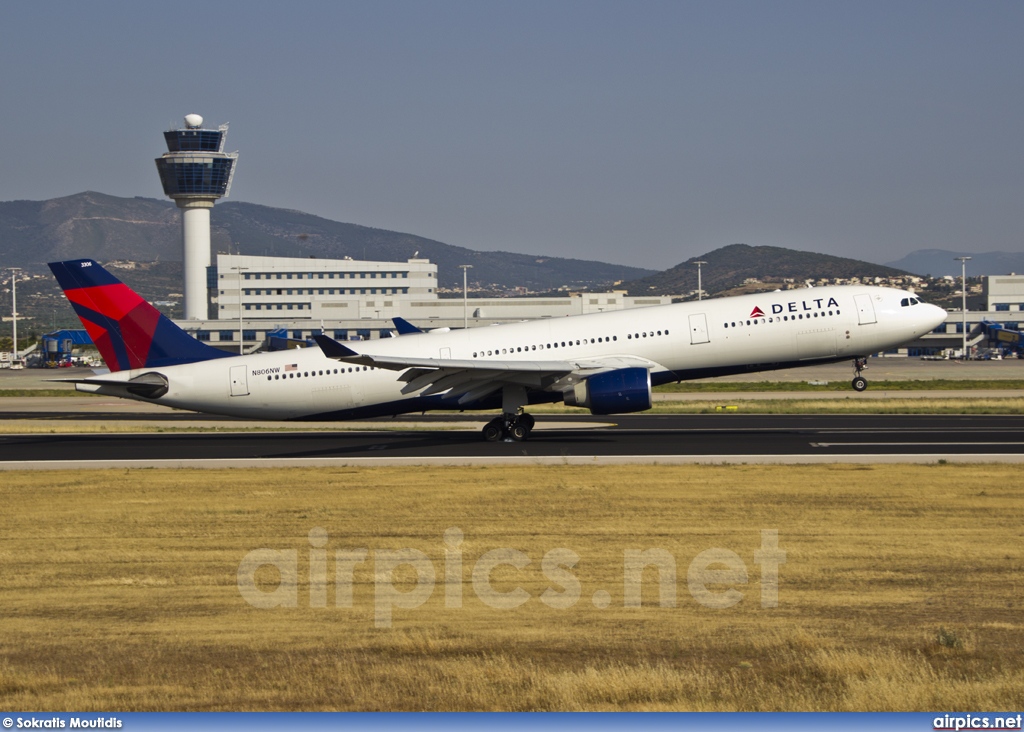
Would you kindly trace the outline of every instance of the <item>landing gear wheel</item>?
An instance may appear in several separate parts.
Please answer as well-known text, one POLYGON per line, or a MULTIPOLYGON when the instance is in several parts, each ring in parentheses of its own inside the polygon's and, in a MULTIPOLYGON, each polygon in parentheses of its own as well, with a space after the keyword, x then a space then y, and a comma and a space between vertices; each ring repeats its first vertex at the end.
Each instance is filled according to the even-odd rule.
POLYGON ((489 442, 496 442, 502 439, 504 430, 503 427, 503 420, 500 418, 495 418, 486 424, 482 430, 483 438, 489 442))
POLYGON ((853 362, 854 368, 854 377, 852 381, 852 388, 857 392, 862 392, 866 390, 868 385, 867 381, 862 375, 862 371, 867 368, 867 357, 856 357, 853 362))
POLYGON ((535 424, 535 418, 528 414, 525 413, 519 416, 519 423, 523 425, 528 433, 534 428, 535 424))
POLYGON ((517 422, 510 427, 508 431, 508 436, 514 441, 518 442, 526 440, 529 430, 521 422, 517 422))

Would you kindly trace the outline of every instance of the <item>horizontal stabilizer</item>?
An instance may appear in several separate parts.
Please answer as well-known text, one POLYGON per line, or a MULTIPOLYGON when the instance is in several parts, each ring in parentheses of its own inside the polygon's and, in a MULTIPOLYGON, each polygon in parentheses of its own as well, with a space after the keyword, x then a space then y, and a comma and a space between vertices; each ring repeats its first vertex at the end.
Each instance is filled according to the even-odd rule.
POLYGON ((151 399, 155 399, 165 395, 169 389, 168 379, 160 373, 149 372, 128 380, 112 378, 104 378, 100 376, 60 379, 46 379, 50 382, 67 383, 97 387, 112 387, 124 390, 132 395, 151 399))

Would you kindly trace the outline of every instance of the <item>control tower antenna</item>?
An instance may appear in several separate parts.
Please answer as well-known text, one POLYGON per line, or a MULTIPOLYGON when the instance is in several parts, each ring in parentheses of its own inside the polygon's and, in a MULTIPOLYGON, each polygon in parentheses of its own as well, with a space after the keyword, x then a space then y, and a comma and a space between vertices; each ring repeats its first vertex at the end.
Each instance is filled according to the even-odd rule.
POLYGON ((210 212, 216 200, 228 195, 238 154, 224 152, 228 124, 220 125, 216 130, 203 128, 203 118, 196 114, 189 114, 184 117, 185 128, 164 131, 168 152, 155 160, 164 191, 182 211, 182 232, 184 271, 184 318, 190 320, 207 319, 207 270, 211 264, 210 212))

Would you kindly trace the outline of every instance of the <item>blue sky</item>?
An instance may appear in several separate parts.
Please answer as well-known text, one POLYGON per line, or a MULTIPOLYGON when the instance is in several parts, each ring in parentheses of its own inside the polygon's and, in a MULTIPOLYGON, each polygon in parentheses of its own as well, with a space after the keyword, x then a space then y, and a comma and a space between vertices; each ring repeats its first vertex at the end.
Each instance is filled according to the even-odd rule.
POLYGON ((338 220, 417 234, 460 246, 594 259, 660 269, 731 243, 784 246, 884 262, 921 248, 1021 251, 1024 244, 1024 2, 871 1, 561 2, 449 2, 59 2, 38 0, 0 4, 0 96, 5 114, 0 200, 43 199, 92 190, 123 196, 162 197, 153 159, 164 151, 161 132, 195 111, 211 126, 230 121, 228 148, 241 153, 231 199, 305 211, 338 220))

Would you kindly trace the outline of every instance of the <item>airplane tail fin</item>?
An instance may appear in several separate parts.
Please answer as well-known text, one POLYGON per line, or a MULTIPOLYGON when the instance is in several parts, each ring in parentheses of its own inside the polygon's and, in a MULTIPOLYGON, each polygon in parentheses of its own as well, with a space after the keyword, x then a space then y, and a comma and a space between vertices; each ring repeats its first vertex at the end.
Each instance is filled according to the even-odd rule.
POLYGON ((155 368, 227 357, 233 355, 197 341, 91 258, 52 263, 48 265, 111 372, 130 369, 155 368))
POLYGON ((392 320, 399 335, 405 335, 423 333, 424 331, 401 317, 394 317, 392 320))

